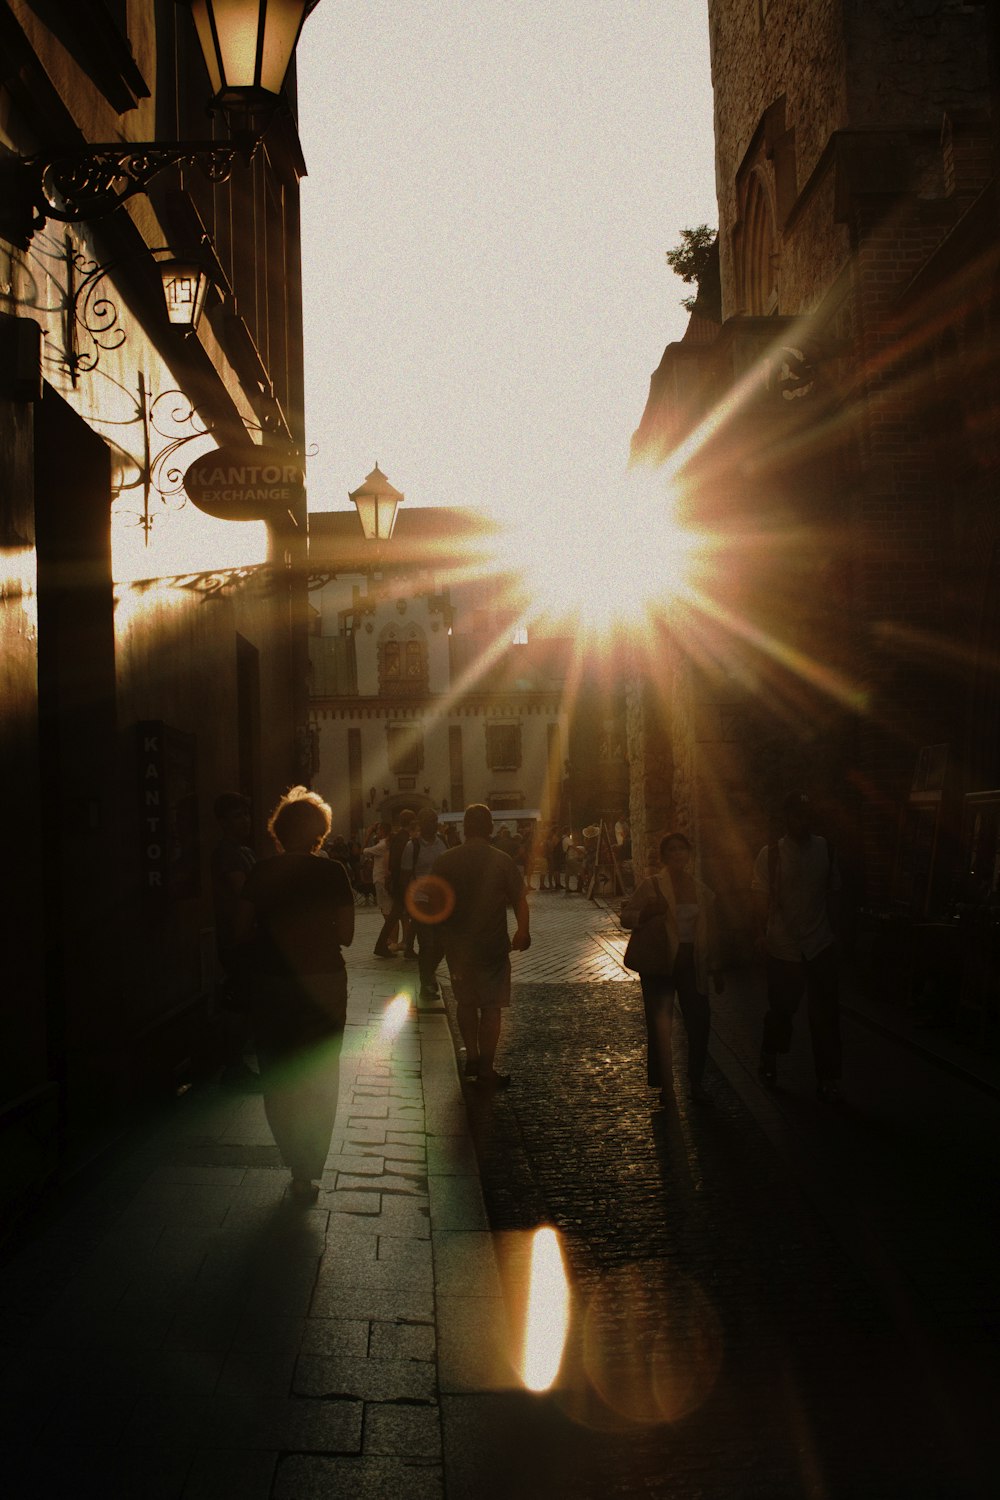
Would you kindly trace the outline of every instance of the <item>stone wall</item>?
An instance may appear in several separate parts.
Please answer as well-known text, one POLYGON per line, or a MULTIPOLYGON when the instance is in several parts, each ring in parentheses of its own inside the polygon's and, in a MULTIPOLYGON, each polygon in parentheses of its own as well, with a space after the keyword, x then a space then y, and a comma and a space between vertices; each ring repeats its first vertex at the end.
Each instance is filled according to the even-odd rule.
POLYGON ((785 127, 793 133, 795 191, 800 191, 813 172, 833 132, 847 124, 846 55, 840 0, 767 0, 709 0, 712 75, 715 100, 716 177, 719 212, 723 317, 743 310, 732 239, 740 214, 737 198, 737 175, 765 113, 781 96, 785 97, 785 127))
POLYGON ((984 10, 955 0, 865 0, 864 5, 840 0, 710 0, 710 33, 715 112, 716 163, 723 318, 747 311, 738 258, 743 183, 749 170, 759 171, 774 212, 778 312, 793 315, 811 309, 845 263, 850 245, 832 205, 834 161, 828 149, 837 131, 928 132, 927 149, 933 153, 945 111, 972 111, 988 103, 988 81, 984 10), (776 139, 762 140, 767 112, 779 110, 781 130, 776 139))

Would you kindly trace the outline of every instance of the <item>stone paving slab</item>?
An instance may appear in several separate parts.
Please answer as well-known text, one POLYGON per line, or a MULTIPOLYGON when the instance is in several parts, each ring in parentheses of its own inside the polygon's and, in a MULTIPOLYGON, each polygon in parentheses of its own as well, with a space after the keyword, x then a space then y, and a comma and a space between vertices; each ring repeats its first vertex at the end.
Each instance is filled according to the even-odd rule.
POLYGON ((297 1361, 292 1389, 294 1395, 321 1398, 324 1402, 333 1399, 356 1399, 368 1402, 433 1402, 436 1392, 436 1380, 433 1365, 426 1361, 340 1356, 329 1357, 301 1355, 297 1361))
POLYGON ((281 1461, 275 1477, 272 1500, 347 1500, 384 1500, 388 1497, 404 1497, 408 1500, 444 1500, 444 1481, 442 1465, 429 1460, 384 1458, 373 1456, 355 1460, 291 1455, 281 1461))

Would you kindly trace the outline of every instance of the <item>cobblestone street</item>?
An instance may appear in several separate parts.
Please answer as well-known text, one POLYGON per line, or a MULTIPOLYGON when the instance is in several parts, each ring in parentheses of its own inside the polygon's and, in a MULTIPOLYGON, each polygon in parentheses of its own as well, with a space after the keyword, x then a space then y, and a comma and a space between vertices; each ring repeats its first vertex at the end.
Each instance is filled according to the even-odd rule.
MULTIPOLYGON (((517 984, 500 1063, 515 1076, 510 1092, 471 1107, 490 1222, 499 1232, 556 1224, 571 1268, 575 1313, 558 1390, 543 1400, 564 1414, 531 1453, 559 1454, 546 1475, 550 1494, 691 1496, 950 1497, 994 1493, 999 1470, 995 1433, 998 1288, 994 1239, 998 1099, 847 1015, 845 1104, 835 1114, 815 1099, 804 1015, 778 1096, 764 1095, 754 1074, 763 998, 753 981, 737 977, 714 1003, 710 1108, 689 1104, 683 1089, 683 1026, 675 1025, 676 1104, 663 1110, 645 1085, 641 998, 612 956, 623 947, 611 917, 588 903, 540 893, 533 899, 534 946, 514 959, 517 984), (553 983, 553 955, 562 952, 574 977, 581 962, 605 969, 588 983, 553 983)), ((547 1492, 525 1471, 515 1481, 547 1492)))
MULTIPOLYGON (((845 1105, 834 1114, 816 1102, 802 1023, 777 1096, 761 1093, 754 1064, 762 996, 737 976, 715 1002, 708 1082, 715 1104, 661 1108, 645 1088, 640 989, 618 963, 624 941, 612 913, 579 897, 532 896, 533 948, 514 957, 515 989, 498 1060, 515 1075, 510 1091, 489 1095, 459 1082, 445 1005, 415 1006, 416 967, 372 958, 378 917, 359 909, 337 1125, 317 1204, 294 1207, 259 1100, 202 1082, 56 1191, 5 1248, 2 1370, 5 1492, 20 1500, 336 1500, 577 1500, 640 1496, 666 1500, 972 1500, 995 1494, 998 1300, 994 1229, 998 1094, 874 1029, 847 997, 845 1105), (566 1352, 555 1385, 538 1395, 520 1356, 526 1328, 554 1344, 554 1301, 528 1296, 533 1230, 548 1223, 559 1229, 572 1287, 566 1352)), ((683 1028, 676 1028, 674 1061, 683 1077, 683 1028)))

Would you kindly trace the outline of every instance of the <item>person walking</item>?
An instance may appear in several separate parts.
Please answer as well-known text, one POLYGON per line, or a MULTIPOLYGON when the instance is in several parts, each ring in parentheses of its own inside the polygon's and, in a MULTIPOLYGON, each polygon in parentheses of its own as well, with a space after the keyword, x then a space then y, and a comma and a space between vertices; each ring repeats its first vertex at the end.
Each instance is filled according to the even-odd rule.
POLYGON ((342 948, 352 944, 355 917, 354 896, 345 866, 319 855, 331 825, 331 809, 316 793, 296 785, 279 800, 267 824, 278 853, 254 865, 242 890, 236 933, 243 942, 255 941, 254 1015, 266 1117, 284 1164, 291 1174, 291 1195, 300 1202, 314 1202, 328 1153, 337 1109, 340 1053, 346 1019, 347 983, 342 948))
POLYGON ((539 827, 534 859, 534 866, 539 876, 539 891, 546 891, 550 889, 550 864, 549 855, 550 829, 539 827))
POLYGON ((563 829, 561 839, 563 873, 565 880, 565 895, 571 895, 570 880, 575 877, 577 881, 577 892, 579 888, 579 867, 571 829, 567 827, 563 829))
MULTIPOLYGON (((372 860, 372 877, 375 893, 376 903, 385 922, 392 909, 392 900, 387 888, 389 840, 392 832, 391 823, 381 820, 372 831, 367 851, 372 860)), ((395 932, 389 931, 383 938, 384 928, 379 939, 386 951, 379 956, 392 957, 392 951, 389 945, 395 941, 398 931, 398 924, 395 932)))
POLYGON ((373 951, 376 957, 387 959, 394 957, 398 949, 394 950, 389 947, 390 940, 400 933, 407 957, 414 957, 410 942, 409 925, 404 903, 404 891, 400 873, 400 863, 404 849, 411 838, 415 816, 411 810, 407 809, 401 812, 387 842, 385 873, 383 883, 389 902, 389 912, 383 911, 384 920, 373 951))
POLYGON ((563 843, 563 836, 558 828, 553 827, 549 840, 549 864, 551 879, 551 888, 559 891, 562 887, 562 878, 565 862, 565 857, 563 843))
POLYGON ((490 843, 493 827, 491 810, 483 804, 471 804, 463 813, 464 844, 437 857, 431 873, 446 884, 451 911, 444 922, 444 947, 456 1002, 459 1029, 466 1051, 465 1075, 484 1089, 507 1088, 511 1076, 495 1071, 495 1058, 500 1036, 503 1010, 509 1006, 511 997, 510 950, 525 951, 530 947, 530 916, 523 880, 513 860, 490 843), (507 908, 514 910, 517 926, 513 938, 508 935, 507 908))
MULTIPOLYGON (((377 904, 374 877, 374 862, 370 842, 366 839, 358 841, 358 872, 355 884, 357 892, 364 898, 365 907, 377 904)), ((377 838, 371 842, 377 842, 377 838)))
POLYGON ((692 844, 682 832, 670 832, 660 842, 661 871, 640 883, 621 908, 621 925, 627 929, 639 929, 652 920, 663 924, 667 935, 661 972, 639 970, 647 1038, 647 1079, 649 1087, 659 1089, 661 1103, 667 1103, 671 1095, 671 1041, 675 995, 683 1017, 688 1039, 688 1084, 691 1100, 700 1103, 712 1102, 703 1084, 710 1028, 709 977, 713 978, 717 994, 724 992, 725 980, 720 968, 714 893, 691 872, 692 844))
POLYGON ((805 992, 818 1094, 826 1102, 835 1103, 839 1099, 842 1062, 839 1010, 839 969, 835 930, 841 877, 830 841, 812 832, 811 806, 804 793, 791 793, 782 804, 785 834, 762 847, 755 862, 751 884, 760 940, 765 952, 768 1008, 764 1017, 758 1075, 767 1088, 777 1087, 777 1056, 789 1052, 793 1031, 793 1017, 805 992))
POLYGON ((431 906, 431 892, 423 878, 430 874, 438 857, 446 852, 446 845, 438 834, 438 814, 433 808, 424 808, 418 813, 416 823, 419 836, 411 838, 402 853, 400 864, 408 913, 413 922, 413 930, 418 962, 420 1001, 429 1002, 439 999, 440 993, 436 973, 442 954, 437 924, 421 920, 420 913, 431 906))

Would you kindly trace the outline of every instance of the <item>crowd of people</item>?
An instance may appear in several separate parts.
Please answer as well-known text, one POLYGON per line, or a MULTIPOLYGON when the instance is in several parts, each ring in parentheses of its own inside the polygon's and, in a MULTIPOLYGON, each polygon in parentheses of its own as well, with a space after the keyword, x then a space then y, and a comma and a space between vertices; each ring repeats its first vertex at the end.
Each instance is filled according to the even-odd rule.
MULTIPOLYGON (((503 1014, 511 999, 510 953, 531 946, 528 890, 567 890, 572 877, 580 890, 606 839, 611 862, 624 861, 629 829, 623 817, 614 823, 614 845, 600 824, 577 846, 569 829, 495 829, 490 808, 475 803, 464 810, 461 839, 454 820, 442 827, 432 807, 377 824, 363 840, 331 839, 331 809, 318 794, 299 785, 280 798, 267 824, 275 855, 258 862, 249 846, 250 804, 233 792, 215 803, 222 836, 212 858, 224 1014, 229 1018, 225 1077, 245 1078, 243 1053, 252 1034, 267 1121, 291 1178, 291 1197, 306 1202, 315 1200, 336 1117, 340 1051, 346 1019, 347 979, 343 950, 353 943, 357 892, 376 903, 383 918, 373 952, 378 959, 413 958, 419 966, 418 1004, 439 1002, 438 967, 446 961, 465 1053, 464 1076, 480 1089, 503 1089, 511 1079, 495 1068, 503 1014)), ((762 1030, 759 1075, 766 1087, 775 1087, 779 1055, 789 1050, 795 1010, 806 995, 819 1095, 828 1103, 837 1100, 841 1067, 835 917, 840 878, 832 845, 812 830, 808 800, 796 793, 784 802, 784 835, 770 840, 755 860, 752 885, 767 976, 768 1007, 762 1030)), ((687 1031, 688 1085, 692 1102, 711 1103, 703 1081, 710 1033, 710 979, 718 995, 725 987, 715 896, 693 871, 694 848, 685 833, 673 830, 660 843, 660 868, 631 891, 621 907, 621 924, 632 933, 623 962, 639 975, 646 1031, 647 1081, 666 1104, 671 1094, 673 1017, 676 1003, 687 1031)))

